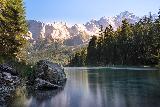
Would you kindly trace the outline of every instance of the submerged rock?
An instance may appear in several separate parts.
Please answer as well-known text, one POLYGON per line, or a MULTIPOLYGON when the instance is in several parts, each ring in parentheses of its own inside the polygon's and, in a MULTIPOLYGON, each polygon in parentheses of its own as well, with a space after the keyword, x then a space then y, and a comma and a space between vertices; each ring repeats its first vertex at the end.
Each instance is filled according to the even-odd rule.
POLYGON ((34 79, 32 79, 35 90, 36 89, 44 90, 45 88, 45 90, 48 89, 53 89, 63 87, 66 81, 66 75, 63 68, 59 65, 55 63, 50 62, 45 60, 41 60, 38 62, 37 63, 35 67, 35 70, 34 79))

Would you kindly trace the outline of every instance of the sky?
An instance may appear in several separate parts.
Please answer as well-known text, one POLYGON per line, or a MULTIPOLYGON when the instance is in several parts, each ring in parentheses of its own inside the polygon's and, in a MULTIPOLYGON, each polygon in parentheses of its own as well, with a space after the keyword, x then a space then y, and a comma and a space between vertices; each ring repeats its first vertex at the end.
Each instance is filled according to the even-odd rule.
POLYGON ((147 15, 149 12, 154 13, 158 13, 158 9, 160 9, 160 0, 24 0, 24 2, 26 10, 26 16, 29 21, 29 19, 36 20, 46 22, 48 22, 61 21, 69 23, 85 23, 90 20, 93 19, 98 19, 104 16, 108 17, 117 15, 122 12, 127 11, 128 11, 135 14, 135 15, 140 16, 147 15))

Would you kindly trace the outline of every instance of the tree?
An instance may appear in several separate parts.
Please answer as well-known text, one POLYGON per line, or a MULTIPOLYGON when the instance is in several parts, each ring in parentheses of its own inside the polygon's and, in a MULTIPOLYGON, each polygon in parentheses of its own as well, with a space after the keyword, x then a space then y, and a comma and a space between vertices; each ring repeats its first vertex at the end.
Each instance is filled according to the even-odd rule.
POLYGON ((129 62, 127 61, 129 57, 129 51, 131 47, 130 46, 131 41, 133 32, 132 33, 132 28, 128 21, 125 19, 122 21, 122 27, 121 25, 120 31, 118 35, 119 35, 118 38, 118 42, 117 40, 118 44, 118 52, 120 56, 119 56, 121 63, 122 64, 126 64, 129 62))
POLYGON ((82 48, 82 49, 79 50, 81 51, 77 51, 74 56, 71 60, 69 64, 71 66, 85 66, 86 64, 86 57, 87 53, 86 52, 86 48, 82 48))
POLYGON ((97 37, 95 36, 93 36, 89 43, 87 50, 87 64, 90 65, 95 65, 97 62, 97 37))
POLYGON ((95 56, 97 63, 98 64, 100 65, 104 62, 102 60, 104 59, 102 53, 103 55, 104 47, 103 48, 104 41, 104 37, 103 26, 100 26, 99 37, 97 40, 96 45, 97 43, 96 50, 96 54, 98 55, 95 56))
POLYGON ((23 5, 23 1, 21 0, 0 0, 0 53, 1 57, 3 55, 13 57, 15 57, 17 52, 22 48, 23 44, 25 44, 26 43, 25 34, 27 34, 27 24, 25 18, 25 10, 23 5))
POLYGON ((159 62, 158 61, 159 65, 160 68, 160 8, 158 14, 158 19, 155 20, 157 21, 155 21, 153 26, 154 32, 154 37, 153 41, 154 41, 153 47, 155 51, 154 50, 154 54, 153 52, 152 54, 156 61, 157 59, 159 62))
POLYGON ((114 36, 115 36, 114 33, 113 29, 111 25, 110 25, 107 27, 106 28, 104 32, 104 40, 103 47, 104 49, 102 50, 104 50, 102 55, 103 55, 104 60, 103 58, 103 60, 105 65, 108 64, 112 63, 114 58, 112 57, 114 53, 114 51, 113 50, 115 45, 114 44, 114 39, 115 41, 114 36))

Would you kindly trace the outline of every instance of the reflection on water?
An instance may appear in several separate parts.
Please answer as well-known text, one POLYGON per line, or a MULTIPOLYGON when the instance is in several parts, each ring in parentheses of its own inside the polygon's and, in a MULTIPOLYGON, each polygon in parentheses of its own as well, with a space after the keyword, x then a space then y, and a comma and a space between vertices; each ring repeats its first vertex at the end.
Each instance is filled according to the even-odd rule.
POLYGON ((137 70, 139 71, 124 70, 98 69, 87 69, 83 70, 74 68, 76 69, 65 69, 67 74, 68 79, 65 88, 57 93, 50 91, 51 92, 46 92, 41 95, 41 94, 38 96, 32 93, 31 95, 23 95, 27 93, 23 92, 21 97, 20 95, 15 97, 11 104, 14 104, 15 107, 18 107, 23 105, 25 107, 160 107, 160 72, 158 71, 143 71, 137 70), (50 97, 47 97, 47 98, 42 95, 46 95, 50 97))

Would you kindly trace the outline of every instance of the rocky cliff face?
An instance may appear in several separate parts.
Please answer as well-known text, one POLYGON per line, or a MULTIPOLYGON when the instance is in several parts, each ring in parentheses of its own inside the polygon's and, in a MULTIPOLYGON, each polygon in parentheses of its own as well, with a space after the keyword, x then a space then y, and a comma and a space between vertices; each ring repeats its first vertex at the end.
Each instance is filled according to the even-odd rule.
POLYGON ((36 41, 43 39, 47 40, 49 42, 62 41, 64 44, 73 46, 75 45, 79 45, 84 43, 88 41, 89 41, 90 33, 86 28, 84 25, 80 25, 76 24, 73 26, 69 27, 66 23, 58 22, 53 23, 49 24, 45 23, 32 20, 28 20, 29 30, 32 34, 32 38, 36 41))
POLYGON ((51 23, 49 24, 37 21, 31 20, 28 21, 29 26, 29 30, 32 34, 32 38, 36 41, 40 39, 44 39, 51 42, 57 41, 61 41, 62 42, 66 45, 72 46, 79 45, 83 44, 88 42, 92 35, 98 35, 100 26, 101 24, 104 28, 111 24, 115 31, 121 24, 122 20, 126 18, 130 23, 134 23, 138 21, 139 21, 140 18, 136 16, 132 13, 130 13, 127 11, 125 11, 114 17, 103 17, 98 20, 93 20, 93 19, 85 24, 76 24, 72 26, 70 26, 65 23, 61 22, 57 22, 51 23))

